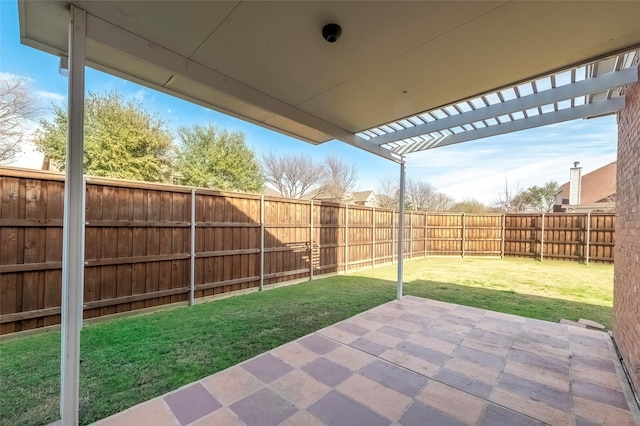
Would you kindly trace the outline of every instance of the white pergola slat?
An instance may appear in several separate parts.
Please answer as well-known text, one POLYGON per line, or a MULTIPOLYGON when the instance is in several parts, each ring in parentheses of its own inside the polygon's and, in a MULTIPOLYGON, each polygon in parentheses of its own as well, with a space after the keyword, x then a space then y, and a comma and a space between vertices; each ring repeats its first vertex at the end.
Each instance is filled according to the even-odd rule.
POLYGON ((638 81, 638 71, 632 64, 635 57, 640 54, 637 49, 536 79, 428 111, 394 122, 368 129, 357 134, 369 142, 401 155, 512 132, 576 119, 597 117, 613 113, 624 108, 624 97, 620 96, 620 89, 638 81))

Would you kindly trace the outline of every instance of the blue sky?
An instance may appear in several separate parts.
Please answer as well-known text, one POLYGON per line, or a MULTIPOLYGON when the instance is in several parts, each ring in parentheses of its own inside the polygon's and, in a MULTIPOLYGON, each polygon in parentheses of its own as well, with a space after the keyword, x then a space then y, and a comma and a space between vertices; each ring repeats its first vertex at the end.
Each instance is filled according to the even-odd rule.
MULTIPOLYGON (((458 200, 474 198, 489 204, 504 187, 506 179, 512 189, 540 185, 553 179, 562 184, 568 180, 569 169, 574 161, 580 161, 585 173, 616 160, 617 128, 615 115, 589 120, 578 120, 411 154, 407 158, 407 178, 428 181, 441 191, 458 200)), ((124 80, 87 68, 86 77, 86 90, 100 93, 115 89, 126 98, 139 100, 149 110, 165 121, 170 130, 183 126, 210 123, 232 130, 245 132, 247 142, 258 154, 272 150, 289 153, 301 153, 321 160, 328 154, 335 155, 347 162, 355 164, 359 172, 359 190, 376 189, 382 179, 388 176, 398 177, 398 166, 384 159, 336 141, 315 146, 172 97, 124 80)), ((26 77, 34 93, 45 108, 53 103, 66 104, 67 79, 58 74, 58 58, 20 44, 16 1, 0 0, 0 78, 26 77)), ((25 167, 39 168, 40 164, 39 156, 28 147, 17 165, 25 167)))

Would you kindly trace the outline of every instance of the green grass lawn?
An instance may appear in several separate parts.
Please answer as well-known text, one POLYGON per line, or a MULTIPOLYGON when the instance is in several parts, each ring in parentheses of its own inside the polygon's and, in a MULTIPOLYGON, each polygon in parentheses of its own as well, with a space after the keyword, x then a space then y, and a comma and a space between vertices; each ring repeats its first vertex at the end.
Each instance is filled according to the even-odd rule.
MULTIPOLYGON (((395 265, 344 276, 336 276, 296 285, 202 304, 106 321, 85 326, 82 332, 81 355, 81 423, 87 424, 216 372, 275 347, 395 298, 395 265)), ((405 263, 405 294, 429 298, 547 320, 590 318, 611 327, 613 269, 611 265, 581 265, 576 263, 553 261, 538 262, 527 259, 483 259, 430 258, 405 263)), ((60 332, 49 332, 40 335, 26 336, 0 343, 0 425, 41 425, 57 420, 58 414, 60 332)))

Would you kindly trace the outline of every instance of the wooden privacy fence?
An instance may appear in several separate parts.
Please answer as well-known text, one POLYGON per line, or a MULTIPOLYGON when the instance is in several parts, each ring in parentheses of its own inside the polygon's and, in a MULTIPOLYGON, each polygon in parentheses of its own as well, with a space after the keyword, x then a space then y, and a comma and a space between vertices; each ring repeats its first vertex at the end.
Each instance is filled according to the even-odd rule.
MULTIPOLYGON (((84 317, 90 318, 178 302, 285 281, 312 278, 319 275, 372 267, 397 261, 397 212, 367 207, 267 197, 173 186, 89 178, 86 185, 84 317)), ((60 323, 63 192, 63 175, 0 167, 1 212, 0 281, 0 335, 60 323)), ((519 256, 607 262, 613 262, 614 220, 613 214, 527 214, 513 215, 491 214, 463 214, 408 212, 405 217, 404 248, 406 258, 430 256, 519 256)))

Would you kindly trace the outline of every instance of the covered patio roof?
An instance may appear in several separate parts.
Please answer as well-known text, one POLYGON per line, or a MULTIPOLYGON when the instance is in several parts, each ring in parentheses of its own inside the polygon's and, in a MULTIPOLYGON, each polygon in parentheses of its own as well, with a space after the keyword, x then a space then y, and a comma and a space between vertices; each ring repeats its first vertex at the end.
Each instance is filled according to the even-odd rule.
MULTIPOLYGON (((498 1, 448 2, 309 2, 101 1, 19 1, 22 43, 59 55, 67 55, 69 4, 86 11, 86 65, 315 144, 337 139, 398 162, 402 153, 483 137, 497 130, 474 128, 476 121, 493 120, 529 108, 525 101, 509 102, 506 112, 500 108, 485 108, 463 120, 451 119, 397 133, 404 127, 432 121, 466 108, 479 108, 472 100, 478 96, 482 104, 496 105, 491 93, 502 96, 500 89, 526 82, 536 92, 537 76, 550 76, 552 87, 559 83, 560 72, 591 63, 571 72, 571 83, 604 75, 600 65, 614 72, 623 68, 624 57, 616 56, 613 64, 601 59, 640 47, 640 2, 526 2, 498 1), (330 22, 342 26, 342 36, 333 44, 322 39, 322 27, 330 22), (458 127, 467 131, 464 136, 458 135, 458 127), (400 136, 402 143, 388 145, 400 136)), ((559 101, 591 94, 583 89, 559 100, 555 95, 532 108, 554 105, 553 115, 505 126, 499 126, 501 132, 517 130, 536 123, 547 124, 552 117, 576 118, 609 112, 620 107, 620 101, 608 101, 595 107, 574 106, 571 111, 557 112, 559 101)))

